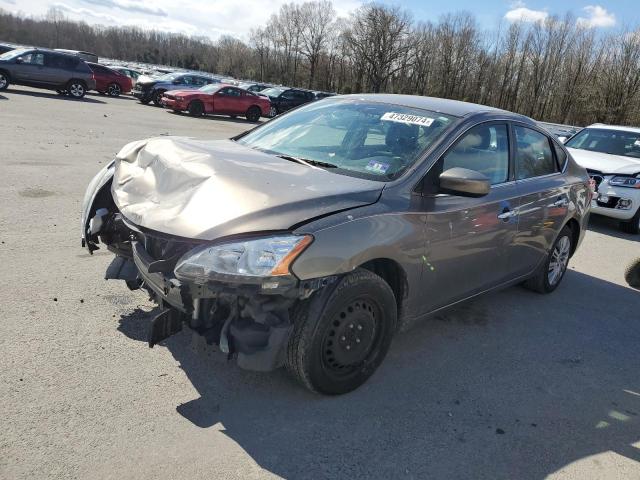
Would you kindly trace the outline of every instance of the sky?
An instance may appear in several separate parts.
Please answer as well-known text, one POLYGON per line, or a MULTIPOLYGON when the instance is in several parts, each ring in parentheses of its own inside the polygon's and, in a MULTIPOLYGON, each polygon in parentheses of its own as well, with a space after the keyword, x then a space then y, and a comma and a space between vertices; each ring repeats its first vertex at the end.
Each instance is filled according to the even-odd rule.
MULTIPOLYGON (((300 3, 305 0, 0 0, 0 8, 11 12, 38 17, 43 15, 52 7, 57 7, 70 19, 105 25, 129 25, 200 36, 207 36, 215 39, 227 33, 247 41, 250 28, 264 25, 272 13, 277 12, 282 4, 291 2, 300 3)), ((573 14, 579 24, 585 27, 606 31, 640 26, 640 13, 635 0, 407 0, 381 0, 385 4, 403 7, 412 13, 416 21, 437 21, 442 14, 466 11, 474 15, 481 27, 488 30, 497 28, 499 23, 522 21, 534 22, 550 15, 563 15, 569 11, 573 14)), ((339 16, 345 16, 365 2, 364 0, 334 0, 334 6, 339 16)))

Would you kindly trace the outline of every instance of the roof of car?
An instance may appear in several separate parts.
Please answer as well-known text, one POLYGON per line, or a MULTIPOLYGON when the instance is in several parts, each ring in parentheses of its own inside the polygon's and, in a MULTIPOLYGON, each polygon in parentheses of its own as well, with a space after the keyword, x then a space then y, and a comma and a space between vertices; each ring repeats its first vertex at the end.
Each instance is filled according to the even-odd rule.
POLYGON ((621 126, 595 123, 585 128, 596 128, 600 129, 611 130, 626 131, 634 133, 640 133, 640 127, 621 126))
POLYGON ((400 105, 412 108, 418 108, 460 117, 475 113, 486 112, 499 112, 511 115, 527 122, 535 124, 535 122, 528 117, 522 115, 492 107, 477 104, 454 100, 432 97, 395 94, 352 94, 350 95, 342 95, 337 98, 350 98, 366 100, 374 102, 386 103, 400 105))

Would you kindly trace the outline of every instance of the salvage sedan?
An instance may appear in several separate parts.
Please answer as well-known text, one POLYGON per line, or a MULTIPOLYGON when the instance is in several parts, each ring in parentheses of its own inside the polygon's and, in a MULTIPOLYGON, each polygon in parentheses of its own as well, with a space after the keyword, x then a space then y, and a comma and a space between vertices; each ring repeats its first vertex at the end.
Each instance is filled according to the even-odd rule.
POLYGON ((249 370, 269 371, 284 365, 306 388, 325 394, 343 394, 363 384, 382 362, 396 332, 433 313, 476 295, 519 283, 541 293, 553 292, 563 279, 569 259, 583 239, 592 198, 587 172, 576 164, 561 143, 526 117, 479 105, 424 97, 385 95, 340 96, 311 103, 228 141, 200 141, 172 136, 132 142, 90 184, 83 203, 82 242, 92 253, 102 243, 116 255, 105 277, 124 280, 131 289, 145 289, 160 307, 149 328, 150 347, 187 326, 249 370))

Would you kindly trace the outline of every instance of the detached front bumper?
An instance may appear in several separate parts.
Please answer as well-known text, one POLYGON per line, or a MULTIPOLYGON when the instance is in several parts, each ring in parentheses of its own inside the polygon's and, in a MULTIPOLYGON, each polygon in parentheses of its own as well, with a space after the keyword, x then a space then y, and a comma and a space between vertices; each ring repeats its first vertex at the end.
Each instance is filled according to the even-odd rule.
POLYGON ((310 294, 310 287, 323 284, 315 282, 307 282, 303 285, 292 277, 290 284, 283 283, 282 288, 275 290, 263 290, 260 284, 224 283, 219 282, 202 285, 179 281, 173 272, 177 258, 182 251, 191 247, 186 241, 183 246, 170 244, 171 240, 160 240, 141 234, 140 240, 132 242, 132 259, 142 286, 161 309, 161 313, 152 321, 149 342, 151 346, 178 332, 184 324, 205 338, 207 343, 218 346, 223 353, 236 355, 238 366, 249 370, 262 371, 273 370, 283 365, 287 342, 293 329, 289 316, 289 312, 294 303, 310 294), (156 251, 171 251, 175 253, 169 260, 153 258, 156 251))

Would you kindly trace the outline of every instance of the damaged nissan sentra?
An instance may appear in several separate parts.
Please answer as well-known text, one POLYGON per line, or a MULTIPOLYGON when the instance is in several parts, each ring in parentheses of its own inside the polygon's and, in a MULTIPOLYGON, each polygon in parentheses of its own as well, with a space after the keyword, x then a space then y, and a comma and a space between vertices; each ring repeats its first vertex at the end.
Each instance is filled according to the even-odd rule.
POLYGON ((563 145, 526 117, 493 108, 449 100, 399 95, 351 95, 311 103, 227 141, 205 141, 176 137, 153 138, 129 144, 90 183, 82 207, 82 243, 92 252, 102 243, 115 255, 105 278, 124 280, 130 289, 145 289, 160 308, 148 331, 150 347, 187 326, 247 369, 267 371, 284 366, 309 389, 325 394, 343 394, 363 384, 382 362, 394 334, 419 319, 479 294, 518 283, 545 294, 555 290, 585 232, 592 193, 586 171, 575 163, 563 145))

